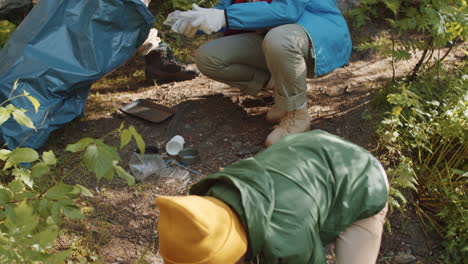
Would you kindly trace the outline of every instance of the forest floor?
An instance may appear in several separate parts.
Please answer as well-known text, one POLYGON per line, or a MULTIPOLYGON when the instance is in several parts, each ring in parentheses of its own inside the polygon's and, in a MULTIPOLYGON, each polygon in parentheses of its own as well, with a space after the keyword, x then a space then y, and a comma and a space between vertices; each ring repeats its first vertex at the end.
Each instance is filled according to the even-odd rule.
MULTIPOLYGON (((202 76, 188 81, 156 85, 147 84, 144 80, 144 60, 136 57, 92 86, 84 116, 53 133, 47 147, 59 153, 67 145, 85 137, 98 138, 120 126, 122 122, 135 126, 147 144, 158 146, 163 152, 165 143, 174 135, 180 135, 185 139, 186 145, 195 148, 200 153, 200 161, 190 166, 192 183, 238 160, 252 156, 264 149, 263 143, 273 126, 265 121, 265 114, 273 102, 272 93, 264 92, 255 97, 247 96, 235 89, 202 76), (153 123, 122 113, 119 108, 138 99, 147 99, 171 108, 176 111, 175 115, 162 123, 153 123)), ((81 221, 67 222, 66 231, 56 243, 59 248, 74 248, 77 261, 81 259, 91 260, 99 256, 103 263, 162 263, 158 253, 157 234, 155 230, 158 214, 154 201, 157 195, 185 195, 189 186, 176 181, 159 180, 152 176, 129 188, 123 180, 116 179, 112 183, 96 182, 94 177, 83 171, 78 173, 70 181, 82 184, 95 191, 95 196, 82 201, 88 217, 81 221)), ((348 66, 338 69, 324 77, 308 80, 308 108, 312 121, 312 128, 324 130, 342 137, 371 151, 388 167, 387 158, 378 144, 375 128, 383 116, 376 111, 385 99, 380 91, 383 84, 392 78, 392 68, 389 60, 370 53, 355 52, 348 66)), ((421 226, 412 209, 408 207, 403 214, 395 209, 388 217, 391 229, 385 229, 378 263, 438 263, 441 247, 439 238, 421 226)), ((396 76, 401 76, 409 71, 414 62, 403 62, 396 65, 396 76)), ((128 162, 136 147, 133 145, 121 151, 124 166, 128 166, 128 162)), ((329 263, 334 263, 333 251, 328 247, 329 263)), ((112 138, 108 143, 118 146, 118 138, 112 138)), ((164 154, 165 161, 176 158, 164 154)))

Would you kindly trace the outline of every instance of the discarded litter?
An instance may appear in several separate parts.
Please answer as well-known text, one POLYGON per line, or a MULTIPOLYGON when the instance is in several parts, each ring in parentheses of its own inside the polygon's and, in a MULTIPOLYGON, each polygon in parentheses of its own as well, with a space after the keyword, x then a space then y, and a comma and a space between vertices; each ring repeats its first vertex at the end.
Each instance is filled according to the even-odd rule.
POLYGON ((168 167, 164 169, 163 169, 160 174, 160 178, 163 179, 173 180, 178 182, 183 186, 187 185, 190 181, 191 179, 189 171, 185 170, 186 169, 168 167))
POLYGON ((167 142, 166 147, 166 152, 171 155, 176 155, 182 150, 185 143, 185 141, 183 137, 179 135, 177 135, 175 136, 167 142))
POLYGON ((198 175, 202 175, 203 174, 186 166, 176 161, 176 160, 171 159, 169 160, 164 161, 166 162, 167 166, 174 165, 178 166, 189 171, 198 175))
POLYGON ((156 123, 159 123, 174 115, 176 111, 163 105, 155 103, 151 101, 144 99, 139 99, 135 101, 120 108, 121 111, 128 114, 133 115, 142 119, 156 123))
POLYGON ((166 168, 166 165, 164 161, 158 153, 158 149, 154 146, 145 146, 145 154, 141 154, 138 150, 132 154, 132 156, 130 159, 129 166, 130 170, 135 177, 136 181, 142 181, 146 178, 151 175, 157 176, 162 170, 166 168))
POLYGON ((182 149, 178 154, 178 157, 180 162, 185 165, 190 165, 196 163, 199 159, 198 151, 192 148, 184 148, 186 149, 182 149))

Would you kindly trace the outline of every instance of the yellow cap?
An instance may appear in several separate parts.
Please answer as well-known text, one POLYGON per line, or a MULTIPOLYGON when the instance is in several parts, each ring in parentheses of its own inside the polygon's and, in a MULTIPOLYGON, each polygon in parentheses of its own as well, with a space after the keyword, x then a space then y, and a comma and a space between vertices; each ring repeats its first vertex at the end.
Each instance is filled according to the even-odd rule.
POLYGON ((245 253, 247 249, 247 239, 245 231, 237 216, 230 207, 223 202, 213 197, 191 196, 157 196, 156 201, 160 211, 158 224, 159 242, 159 251, 166 264, 233 264, 241 258, 245 253))

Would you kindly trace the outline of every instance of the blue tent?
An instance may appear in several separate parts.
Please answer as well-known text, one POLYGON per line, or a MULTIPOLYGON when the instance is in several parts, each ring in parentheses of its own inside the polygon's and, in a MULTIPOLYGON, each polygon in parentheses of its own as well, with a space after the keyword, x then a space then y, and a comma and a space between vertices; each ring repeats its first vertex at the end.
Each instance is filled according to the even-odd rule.
POLYGON ((128 60, 145 40, 154 22, 154 18, 146 6, 139 0, 41 0, 33 9, 17 29, 0 52, 0 103, 26 91, 40 102, 40 110, 36 113, 29 99, 22 97, 11 100, 16 107, 26 109, 26 115, 32 119, 37 131, 18 124, 12 118, 0 126, 0 140, 7 144, 8 148, 12 149, 20 145, 24 147, 39 148, 45 143, 50 133, 83 114, 84 107, 91 85, 96 81, 128 60), (10 97, 13 85, 17 79, 19 85, 10 97))

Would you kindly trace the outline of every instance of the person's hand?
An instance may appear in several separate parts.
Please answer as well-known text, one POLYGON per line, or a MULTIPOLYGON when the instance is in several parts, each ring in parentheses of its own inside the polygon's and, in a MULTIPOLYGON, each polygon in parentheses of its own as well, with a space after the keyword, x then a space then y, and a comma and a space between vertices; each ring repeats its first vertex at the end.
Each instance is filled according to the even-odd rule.
POLYGON ((137 49, 137 53, 141 56, 145 56, 153 49, 154 49, 160 45, 158 44, 162 41, 161 40, 158 36, 158 31, 154 28, 152 28, 149 33, 148 37, 142 45, 137 49))
POLYGON ((168 15, 166 19, 163 23, 163 24, 171 26, 171 28, 174 32, 186 35, 188 37, 193 37, 199 29, 199 24, 195 24, 195 22, 199 22, 200 21, 195 21, 196 17, 194 16, 187 15, 187 14, 183 17, 179 16, 183 13, 185 13, 189 11, 184 12, 177 10, 168 15))
POLYGON ((173 26, 173 30, 174 28, 176 32, 183 34, 188 37, 191 38, 195 36, 197 31, 200 29, 200 25, 201 21, 191 17, 180 17, 173 26))
POLYGON ((213 8, 202 8, 195 4, 192 5, 192 10, 179 13, 179 18, 184 20, 184 23, 187 23, 187 26, 183 29, 188 28, 190 30, 184 30, 185 32, 192 33, 194 27, 203 31, 208 34, 219 31, 222 27, 226 26, 226 22, 224 12, 224 10, 217 9, 213 8))
POLYGON ((174 12, 169 13, 166 19, 163 23, 165 25, 171 26, 174 25, 179 18, 179 16, 182 11, 178 10, 172 11, 174 12))

